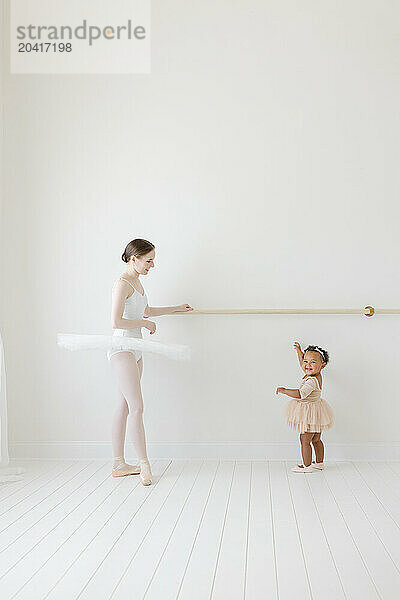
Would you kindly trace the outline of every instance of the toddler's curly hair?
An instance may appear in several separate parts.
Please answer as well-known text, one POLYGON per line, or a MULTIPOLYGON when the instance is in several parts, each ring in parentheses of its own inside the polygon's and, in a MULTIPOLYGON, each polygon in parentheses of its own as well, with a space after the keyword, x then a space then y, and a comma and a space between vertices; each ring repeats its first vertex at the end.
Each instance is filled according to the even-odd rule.
POLYGON ((319 352, 322 356, 323 357, 323 361, 327 364, 329 361, 329 354, 327 350, 321 348, 321 347, 314 345, 310 345, 304 350, 304 354, 308 351, 319 352))

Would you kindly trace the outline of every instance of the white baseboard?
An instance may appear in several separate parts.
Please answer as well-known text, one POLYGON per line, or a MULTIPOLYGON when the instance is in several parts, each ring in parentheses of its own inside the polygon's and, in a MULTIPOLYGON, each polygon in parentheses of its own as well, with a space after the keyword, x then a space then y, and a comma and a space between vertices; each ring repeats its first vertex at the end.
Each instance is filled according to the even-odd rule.
MULTIPOLYGON (((148 453, 150 459, 207 459, 248 460, 299 460, 299 447, 298 442, 148 442, 148 453)), ((10 459, 25 460, 34 459, 53 460, 62 459, 85 460, 90 459, 107 460, 112 458, 111 442, 59 441, 55 442, 15 442, 9 444, 10 459)), ((331 443, 327 442, 325 446, 326 450, 325 454, 326 460, 400 460, 400 442, 331 443)), ((136 457, 132 445, 129 441, 126 445, 126 456, 128 460, 136 457)))

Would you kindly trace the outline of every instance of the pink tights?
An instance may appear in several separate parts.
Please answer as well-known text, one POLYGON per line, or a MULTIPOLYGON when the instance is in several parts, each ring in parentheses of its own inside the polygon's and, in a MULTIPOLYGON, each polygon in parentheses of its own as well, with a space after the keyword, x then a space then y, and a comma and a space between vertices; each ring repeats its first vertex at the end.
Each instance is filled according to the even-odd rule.
POLYGON ((139 460, 147 460, 146 442, 143 421, 143 401, 140 382, 143 368, 142 359, 137 362, 134 354, 127 352, 120 352, 111 356, 110 361, 118 382, 119 392, 118 405, 113 417, 112 426, 112 444, 114 457, 124 457, 124 450, 127 420, 129 415, 128 424, 129 433, 139 460))

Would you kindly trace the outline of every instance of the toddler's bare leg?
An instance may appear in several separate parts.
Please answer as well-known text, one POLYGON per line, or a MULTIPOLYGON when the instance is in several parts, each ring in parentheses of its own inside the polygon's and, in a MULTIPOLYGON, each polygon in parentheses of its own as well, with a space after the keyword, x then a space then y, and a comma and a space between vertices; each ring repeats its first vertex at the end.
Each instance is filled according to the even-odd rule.
POLYGON ((321 439, 321 433, 314 433, 313 437, 311 442, 314 448, 316 460, 317 463, 322 463, 324 459, 324 445, 321 439))
POLYGON ((300 434, 301 449, 303 461, 304 466, 310 466, 312 461, 312 451, 310 443, 314 433, 310 432, 305 432, 307 433, 300 434))

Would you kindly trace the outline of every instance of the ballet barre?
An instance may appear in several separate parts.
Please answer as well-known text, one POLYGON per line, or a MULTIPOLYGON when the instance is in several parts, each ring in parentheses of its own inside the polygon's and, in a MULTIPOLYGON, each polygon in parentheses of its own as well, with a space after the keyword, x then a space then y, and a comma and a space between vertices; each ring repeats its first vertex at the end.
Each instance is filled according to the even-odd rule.
POLYGON ((249 309, 245 308, 241 309, 203 309, 183 312, 170 313, 174 315, 191 314, 216 315, 241 314, 357 314, 371 317, 376 314, 400 314, 400 309, 396 308, 375 308, 371 306, 367 306, 363 309, 351 308, 327 308, 315 309, 311 308, 265 309, 249 309))

